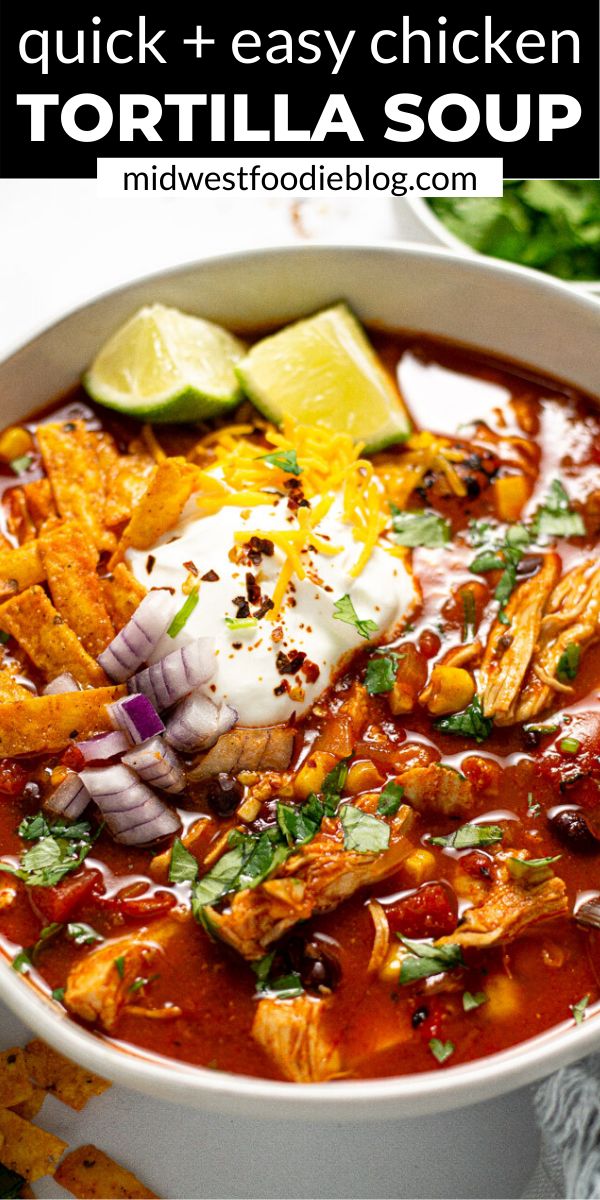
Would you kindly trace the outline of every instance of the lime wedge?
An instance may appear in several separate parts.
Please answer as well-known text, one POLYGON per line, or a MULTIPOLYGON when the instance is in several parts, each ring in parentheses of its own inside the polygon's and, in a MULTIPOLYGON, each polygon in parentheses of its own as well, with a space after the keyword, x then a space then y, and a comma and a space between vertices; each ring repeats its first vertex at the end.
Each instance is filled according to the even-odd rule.
POLYGON ((159 304, 141 309, 104 344, 84 378, 84 386, 92 398, 102 404, 132 416, 155 422, 175 422, 203 420, 221 413, 238 404, 242 396, 233 366, 244 356, 245 348, 240 341, 218 325, 159 304))
POLYGON ((256 343, 235 370, 245 392, 259 410, 278 425, 286 415, 304 423, 320 423, 335 431, 349 433, 356 441, 365 441, 367 452, 372 452, 406 438, 410 432, 410 420, 392 380, 388 377, 357 319, 345 304, 341 303, 307 319, 301 320, 256 343))

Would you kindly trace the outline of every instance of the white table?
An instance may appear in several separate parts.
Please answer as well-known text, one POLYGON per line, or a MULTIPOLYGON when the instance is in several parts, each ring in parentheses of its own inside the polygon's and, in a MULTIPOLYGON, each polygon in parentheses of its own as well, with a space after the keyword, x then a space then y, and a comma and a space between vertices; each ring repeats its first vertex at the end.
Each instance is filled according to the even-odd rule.
MULTIPOLYGON (((92 1102, 83 1114, 75 1114, 54 1100, 46 1100, 41 1122, 75 1146, 91 1140, 139 1173, 141 1178, 162 1197, 287 1197, 519 1197, 535 1164, 538 1144, 528 1090, 452 1114, 395 1123, 366 1124, 336 1123, 315 1125, 238 1120, 187 1110, 116 1088, 110 1095, 92 1102)), ((420 237, 414 218, 402 202, 379 197, 368 200, 306 201, 295 215, 289 200, 215 199, 173 199, 166 196, 98 200, 93 181, 0 181, 0 358, 54 318, 101 292, 140 275, 229 249, 310 239, 346 242, 420 237)), ((24 1042, 29 1034, 23 1025, 0 1005, 0 1046, 24 1042)), ((48 1181, 35 1185, 38 1196, 66 1195, 57 1186, 48 1181)))

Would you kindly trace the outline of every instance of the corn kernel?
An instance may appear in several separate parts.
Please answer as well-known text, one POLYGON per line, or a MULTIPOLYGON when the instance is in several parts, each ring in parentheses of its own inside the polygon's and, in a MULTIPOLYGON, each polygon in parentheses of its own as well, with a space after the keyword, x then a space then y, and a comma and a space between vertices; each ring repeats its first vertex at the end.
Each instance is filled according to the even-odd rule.
POLYGON ((381 980, 386 983, 391 984, 397 984, 399 981, 399 975, 402 962, 407 953, 406 949, 399 941, 396 945, 392 946, 388 953, 384 962, 378 973, 381 980))
POLYGON ((326 775, 335 765, 336 759, 333 754, 315 750, 307 759, 298 773, 294 781, 294 792, 298 798, 305 799, 313 792, 320 792, 326 775))
POLYGON ((433 853, 425 849, 419 848, 409 855, 402 865, 402 872, 408 882, 417 885, 430 880, 436 877, 437 871, 436 859, 433 853))
POLYGON ((346 782, 346 790, 353 795, 372 789, 376 789, 383 783, 383 779, 374 763, 368 760, 362 760, 353 764, 349 770, 346 782))
POLYGON ((504 975, 496 975, 487 978, 485 985, 485 991, 488 998, 487 1002, 481 1011, 488 1018, 493 1020, 514 1018, 521 1006, 520 988, 516 981, 504 975))
POLYGON ((524 475, 512 475, 498 478, 493 482, 494 499, 497 515, 501 521, 514 522, 519 520, 522 510, 529 497, 529 487, 524 475))
POLYGON ((462 668, 441 665, 433 668, 430 681, 427 689, 426 706, 431 713, 437 716, 458 712, 467 707, 471 702, 475 693, 475 683, 469 672, 462 668))
POLYGON ((33 444, 32 438, 29 432, 25 429, 21 427, 10 427, 0 437, 0 460, 8 462, 27 454, 32 450, 33 444))

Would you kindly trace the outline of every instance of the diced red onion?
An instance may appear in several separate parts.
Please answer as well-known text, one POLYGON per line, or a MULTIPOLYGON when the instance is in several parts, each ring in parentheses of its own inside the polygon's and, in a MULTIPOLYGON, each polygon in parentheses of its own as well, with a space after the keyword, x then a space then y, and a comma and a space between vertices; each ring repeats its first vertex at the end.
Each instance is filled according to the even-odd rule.
POLYGON ((80 776, 75 772, 69 771, 65 778, 58 786, 52 794, 44 803, 44 808, 51 813, 64 816, 71 819, 77 819, 82 815, 90 800, 90 795, 80 776))
POLYGON ((226 732, 237 722, 238 714, 233 708, 224 703, 218 704, 201 691, 195 691, 178 705, 167 724, 166 738, 176 749, 187 752, 191 752, 211 748, 222 734, 226 732))
POLYGON ((42 693, 43 695, 62 694, 80 690, 79 684, 70 672, 63 672, 50 681, 44 688, 42 693))
POLYGON ((127 845, 145 845, 177 831, 180 827, 179 817, 136 776, 130 768, 122 764, 102 768, 83 769, 80 776, 91 797, 97 804, 109 830, 117 842, 127 845))
POLYGON ((121 730, 116 730, 107 734, 101 734, 89 739, 77 742, 77 748, 81 753, 86 763, 105 761, 123 753, 131 747, 131 740, 126 733, 121 730))
POLYGON ((118 682, 124 681, 144 662, 148 660, 171 621, 175 611, 175 602, 171 593, 164 589, 158 589, 149 592, 143 599, 129 621, 108 646, 98 657, 98 661, 110 678, 118 682))
POLYGON ((108 706, 109 717, 113 725, 129 734, 134 743, 139 744, 158 734, 164 732, 165 727, 150 699, 144 694, 137 693, 119 700, 108 706))
POLYGON ((150 699, 158 711, 168 708, 181 700, 200 685, 205 683, 213 676, 216 666, 216 661, 214 653, 214 638, 197 638, 185 646, 172 652, 155 664, 133 676, 128 683, 128 691, 133 692, 142 692, 150 699))
POLYGON ((183 791, 186 782, 184 773, 176 753, 162 738, 157 736, 125 754, 122 761, 129 766, 143 779, 146 784, 154 786, 169 793, 177 794, 183 791))

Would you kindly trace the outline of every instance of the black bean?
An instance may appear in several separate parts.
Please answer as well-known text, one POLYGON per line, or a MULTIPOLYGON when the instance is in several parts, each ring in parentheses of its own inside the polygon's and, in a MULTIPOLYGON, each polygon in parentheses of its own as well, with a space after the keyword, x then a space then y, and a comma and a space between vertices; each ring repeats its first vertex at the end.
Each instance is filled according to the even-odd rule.
POLYGON ((552 830, 558 838, 562 842, 575 852, 588 853, 600 850, 600 843, 590 828, 583 813, 577 809, 565 809, 548 818, 548 822, 552 830))
POLYGON ((215 814, 221 817, 231 816, 243 798, 243 787, 233 778, 225 773, 221 773, 206 781, 203 788, 203 794, 206 801, 215 814))
POLYGON ((428 1018, 428 1009, 424 1006, 417 1008, 412 1015, 411 1021, 413 1028, 417 1028, 428 1018))

